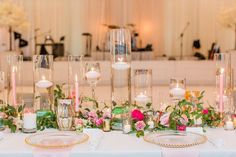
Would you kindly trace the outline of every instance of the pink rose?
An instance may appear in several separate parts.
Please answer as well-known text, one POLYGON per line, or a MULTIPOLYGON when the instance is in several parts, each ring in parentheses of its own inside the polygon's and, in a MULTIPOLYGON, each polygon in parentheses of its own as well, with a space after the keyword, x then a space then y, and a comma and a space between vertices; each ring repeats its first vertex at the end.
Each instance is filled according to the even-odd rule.
POLYGON ((208 114, 209 113, 208 109, 203 109, 202 113, 204 114, 208 114))
POLYGON ((146 125, 144 122, 145 121, 139 121, 135 123, 135 127, 137 131, 144 130, 144 129, 146 125))
POLYGON ((169 124, 169 119, 170 113, 167 113, 163 114, 160 118, 160 124, 166 126, 170 125, 169 124))
POLYGON ((144 118, 144 117, 143 113, 139 110, 135 109, 136 110, 133 110, 131 114, 132 118, 133 119, 138 121, 142 121, 144 118))
POLYGON ((186 130, 186 126, 184 125, 178 125, 177 128, 178 131, 185 131, 186 130))
POLYGON ((74 122, 76 126, 77 125, 83 125, 83 120, 78 118, 76 118, 74 122))
POLYGON ((100 119, 96 119, 95 122, 96 126, 98 127, 102 125, 104 120, 102 119, 104 118, 98 118, 100 119))
POLYGON ((183 114, 181 119, 180 120, 181 123, 185 125, 188 123, 188 119, 186 115, 184 114, 183 114))
POLYGON ((89 119, 96 119, 98 117, 96 112, 94 111, 90 111, 88 114, 89 119))

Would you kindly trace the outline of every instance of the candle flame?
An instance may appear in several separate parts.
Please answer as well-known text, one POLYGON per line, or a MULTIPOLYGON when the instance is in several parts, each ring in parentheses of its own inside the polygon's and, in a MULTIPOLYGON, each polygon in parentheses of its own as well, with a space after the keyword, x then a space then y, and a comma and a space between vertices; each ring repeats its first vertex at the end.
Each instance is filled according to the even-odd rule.
POLYGON ((46 79, 44 75, 42 76, 42 80, 45 80, 46 79))
POLYGON ((121 62, 123 61, 123 58, 122 57, 118 57, 118 61, 121 62))

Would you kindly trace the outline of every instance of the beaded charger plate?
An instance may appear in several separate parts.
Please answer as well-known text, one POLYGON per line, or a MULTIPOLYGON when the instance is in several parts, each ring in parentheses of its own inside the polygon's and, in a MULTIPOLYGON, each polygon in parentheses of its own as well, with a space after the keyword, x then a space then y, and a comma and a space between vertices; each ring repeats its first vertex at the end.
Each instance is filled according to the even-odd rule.
POLYGON ((144 136, 144 140, 147 142, 159 145, 163 147, 174 148, 180 148, 189 147, 202 144, 206 142, 207 141, 207 137, 203 135, 195 133, 189 132, 170 131, 159 131, 161 132, 156 132, 150 133, 144 136))
POLYGON ((46 133, 40 133, 28 136, 25 140, 26 143, 32 146, 44 148, 63 148, 72 146, 83 143, 83 142, 87 141, 89 137, 88 135, 84 133, 68 132, 50 132, 46 133))

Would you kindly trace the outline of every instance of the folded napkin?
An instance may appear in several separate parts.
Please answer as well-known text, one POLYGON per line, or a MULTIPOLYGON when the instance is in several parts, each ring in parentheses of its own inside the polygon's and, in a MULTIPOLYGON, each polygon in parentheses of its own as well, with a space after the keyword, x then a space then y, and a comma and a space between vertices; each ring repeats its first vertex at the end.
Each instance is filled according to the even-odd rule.
POLYGON ((162 150, 162 157, 199 157, 199 150, 193 147, 189 148, 161 148, 162 150))
POLYGON ((54 149, 46 149, 36 148, 33 152, 33 157, 68 157, 70 156, 71 148, 54 149))
POLYGON ((104 134, 102 133, 104 132, 99 129, 85 129, 84 132, 85 133, 89 135, 89 142, 88 140, 89 147, 91 151, 95 151, 98 147, 100 143, 103 138, 104 134))

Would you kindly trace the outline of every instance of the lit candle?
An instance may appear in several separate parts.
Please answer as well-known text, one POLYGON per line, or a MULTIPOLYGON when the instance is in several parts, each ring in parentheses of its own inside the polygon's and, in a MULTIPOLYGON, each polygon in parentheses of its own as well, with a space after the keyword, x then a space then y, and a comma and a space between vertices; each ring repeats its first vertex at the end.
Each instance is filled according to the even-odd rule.
POLYGON ((130 64, 128 64, 128 63, 123 61, 123 58, 118 58, 118 61, 112 64, 112 68, 116 69, 117 70, 125 70, 129 68, 130 68, 130 64))
POLYGON ((123 122, 122 126, 123 124, 123 133, 126 134, 130 132, 131 130, 131 125, 129 119, 124 119, 123 122))
POLYGON ((78 78, 76 74, 75 79, 75 111, 78 112, 79 110, 79 87, 78 78))
POLYGON ((184 97, 185 93, 185 89, 181 88, 177 86, 176 87, 171 89, 170 92, 171 95, 175 97, 184 97))
POLYGON ((234 130, 234 125, 232 121, 230 120, 225 122, 225 127, 224 125, 225 130, 234 130))
POLYGON ((85 74, 88 79, 95 79, 99 78, 101 74, 93 69, 92 67, 90 71, 89 71, 85 74))
POLYGON ((224 70, 222 67, 219 78, 220 83, 219 87, 220 85, 219 92, 219 111, 222 113, 224 110, 224 73, 223 75, 224 70))
POLYGON ((154 127, 154 123, 152 119, 151 119, 146 123, 148 124, 150 129, 153 129, 154 127))
POLYGON ((45 76, 42 76, 42 80, 38 81, 36 84, 37 87, 42 88, 47 88, 52 86, 54 84, 50 81, 46 80, 45 76))
POLYGON ((16 90, 16 73, 17 67, 13 66, 12 68, 11 75, 12 89, 13 104, 15 107, 17 105, 16 90))
POLYGON ((23 116, 23 128, 28 130, 35 129, 36 129, 36 113, 26 112, 28 113, 24 113, 23 116))
POLYGON ((147 103, 149 101, 149 97, 144 94, 141 92, 140 94, 135 97, 135 101, 139 103, 147 103))

